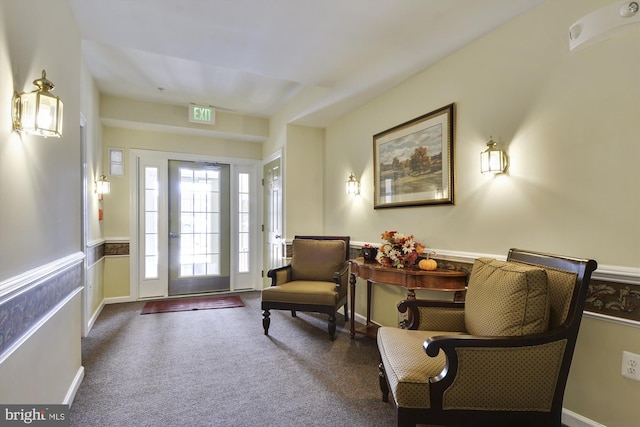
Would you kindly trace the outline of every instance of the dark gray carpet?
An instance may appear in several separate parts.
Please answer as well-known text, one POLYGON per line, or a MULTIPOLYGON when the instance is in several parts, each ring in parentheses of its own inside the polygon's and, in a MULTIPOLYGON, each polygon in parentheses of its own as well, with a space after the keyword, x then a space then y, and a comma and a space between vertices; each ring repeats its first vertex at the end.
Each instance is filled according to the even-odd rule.
POLYGON ((144 302, 107 305, 89 334, 81 343, 85 376, 70 411, 71 426, 347 426, 388 426, 397 424, 392 405, 381 401, 378 383, 378 359, 375 341, 365 337, 349 338, 348 326, 339 315, 336 341, 328 340, 326 315, 298 313, 298 318, 292 318, 289 312, 272 310, 270 336, 263 335, 259 292, 239 293, 246 306, 240 308, 164 313, 147 316, 139 315, 144 302))

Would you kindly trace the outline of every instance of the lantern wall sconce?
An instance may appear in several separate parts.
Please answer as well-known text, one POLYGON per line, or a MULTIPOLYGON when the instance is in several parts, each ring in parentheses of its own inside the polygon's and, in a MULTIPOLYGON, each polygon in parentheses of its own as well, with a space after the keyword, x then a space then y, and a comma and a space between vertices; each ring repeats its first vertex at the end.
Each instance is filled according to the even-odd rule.
POLYGON ((95 191, 98 196, 98 200, 103 200, 103 195, 111 193, 110 192, 110 184, 107 180, 105 175, 101 175, 99 179, 96 181, 95 186, 95 191))
POLYGON ((54 96, 50 93, 55 87, 53 83, 46 78, 46 71, 42 70, 42 78, 32 81, 39 88, 29 93, 19 93, 15 92, 12 101, 12 108, 13 130, 46 137, 60 137, 62 134, 63 112, 63 104, 59 97, 54 96))
POLYGON ((352 173, 351 173, 347 181, 346 182, 346 193, 352 195, 356 196, 360 194, 360 184, 359 182, 352 173))
POLYGON ((490 136, 490 141, 486 144, 488 148, 485 151, 481 152, 481 172, 484 174, 497 174, 504 173, 508 167, 508 157, 505 152, 499 149, 495 148, 496 144, 490 136))

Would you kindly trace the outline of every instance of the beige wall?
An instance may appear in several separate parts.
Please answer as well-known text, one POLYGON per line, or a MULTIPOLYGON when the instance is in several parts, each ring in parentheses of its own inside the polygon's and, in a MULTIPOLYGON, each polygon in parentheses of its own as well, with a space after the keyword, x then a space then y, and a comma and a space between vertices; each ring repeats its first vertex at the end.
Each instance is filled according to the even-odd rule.
MULTIPOLYGON (((85 147, 86 175, 87 233, 85 239, 89 247, 87 253, 94 251, 94 247, 103 243, 103 237, 102 223, 99 219, 98 213, 102 205, 95 193, 95 184, 100 175, 106 174, 103 164, 102 135, 102 127, 99 115, 99 101, 100 97, 98 89, 84 60, 81 65, 81 92, 80 109, 83 120, 84 143, 85 147)), ((83 333, 87 333, 101 310, 105 296, 103 275, 104 265, 104 260, 96 260, 91 266, 91 261, 87 263, 84 302, 87 308, 83 321, 85 325, 83 333)))
POLYGON ((128 256, 113 256, 105 259, 104 268, 104 274, 105 298, 115 298, 126 297, 130 295, 130 260, 128 256))
POLYGON ((188 107, 147 102, 110 96, 102 96, 100 102, 100 111, 101 117, 105 124, 112 127, 126 127, 142 129, 152 129, 170 133, 187 133, 215 138, 219 140, 237 140, 257 142, 262 142, 268 137, 269 121, 265 118, 244 115, 222 111, 215 111, 215 125, 192 123, 188 121, 188 107))
POLYGON ((585 417, 599 422, 609 427, 624 427, 638 425, 637 405, 640 400, 640 383, 621 376, 621 363, 623 349, 640 355, 640 333, 638 327, 620 324, 584 317, 579 335, 565 395, 564 407, 569 409, 585 417))
MULTIPOLYGON (((129 149, 137 149, 187 153, 230 158, 261 159, 261 152, 262 148, 260 143, 214 138, 207 136, 160 132, 153 130, 143 130, 109 127, 105 126, 103 136, 105 155, 106 158, 109 148, 123 148, 125 155, 125 174, 121 176, 108 175, 111 182, 111 193, 103 200, 104 212, 104 235, 109 239, 129 238, 129 207, 130 195, 129 180, 130 164, 129 149)), ((108 165, 104 164, 105 170, 108 170, 108 165)))
POLYGON ((0 281, 79 250, 80 246, 80 151, 79 147, 80 99, 80 40, 68 3, 62 0, 47 1, 39 0, 30 1, 8 0, 0 3, 0 76, 0 157, 0 199, 2 203, 0 210, 0 234, 3 242, 12 242, 0 246, 0 281), (54 94, 64 101, 63 135, 60 139, 26 135, 20 136, 12 131, 10 106, 13 92, 30 92, 35 89, 32 81, 41 77, 42 69, 47 70, 47 78, 55 84, 54 94))
MULTIPOLYGON (((81 68, 80 39, 68 2, 64 0, 3 0, 0 5, 0 123, 0 234, 2 241, 0 248, 0 300, 7 305, 4 283, 14 281, 25 288, 42 285, 25 279, 30 272, 47 270, 47 266, 64 264, 63 259, 70 257, 81 259, 81 233, 80 128, 81 68), (47 76, 56 86, 54 91, 64 102, 63 136, 58 139, 12 133, 10 106, 13 93, 34 90, 32 81, 40 77, 43 67, 47 72, 47 76)), ((0 403, 69 403, 70 394, 81 379, 82 372, 80 347, 81 299, 78 286, 72 295, 31 324, 25 332, 24 339, 0 357, 0 403)), ((37 307, 28 306, 29 312, 25 318, 37 313, 37 307)), ((17 328, 20 322, 15 318, 17 328)))
POLYGON ((327 129, 327 158, 331 159, 336 173, 325 173, 325 232, 350 232, 358 240, 377 242, 383 230, 397 229, 414 234, 432 248, 503 254, 513 245, 597 258, 601 264, 640 267, 640 228, 636 225, 640 212, 640 193, 636 192, 640 179, 636 164, 640 154, 640 145, 633 143, 640 132, 637 73, 640 66, 640 55, 636 55, 638 33, 631 32, 576 53, 568 51, 567 28, 572 22, 607 1, 562 1, 547 2, 453 55, 335 123, 327 129), (452 102, 456 102, 457 114, 455 155, 456 206, 372 210, 372 135, 452 102), (508 175, 493 178, 479 174, 479 155, 491 135, 509 152, 511 163, 508 175), (363 195, 360 200, 352 201, 341 190, 351 169, 361 178, 363 195), (332 209, 334 205, 345 206, 349 214, 340 209, 332 209))
POLYGON ((87 186, 88 196, 87 200, 88 214, 88 231, 87 242, 94 242, 103 239, 102 224, 98 218, 98 210, 101 206, 101 203, 94 192, 95 190, 95 183, 100 176, 107 173, 103 165, 104 161, 103 157, 102 142, 102 125, 100 121, 99 101, 100 97, 97 86, 94 81, 86 64, 83 59, 81 69, 81 91, 83 95, 81 98, 81 113, 85 120, 84 131, 86 144, 87 176, 87 186))
MULTIPOLYGON (((549 0, 327 127, 325 159, 331 159, 324 172, 324 233, 329 234, 348 234, 356 241, 378 243, 384 229, 410 233, 433 249, 505 256, 512 246, 598 259, 601 266, 640 267, 640 184, 640 143, 640 101, 638 28, 573 54, 568 49, 568 28, 574 21, 611 1, 605 0, 549 0), (455 205, 374 210, 372 135, 451 103, 456 102, 455 181, 455 205), (493 178, 479 174, 479 155, 491 135, 507 151, 512 163, 508 174, 493 178), (362 197, 355 199, 347 198, 342 187, 351 170, 362 180, 362 197)), ((584 321, 564 407, 611 427, 637 424, 634 402, 640 401, 640 383, 628 381, 620 376, 621 349, 632 350, 640 340, 640 330, 590 318, 584 321)), ((398 319, 392 312, 401 295, 380 285, 374 291, 374 321, 392 326, 398 319)))
POLYGON ((323 228, 322 214, 323 210, 323 174, 324 162, 323 157, 324 143, 324 132, 318 129, 288 124, 285 150, 284 179, 286 189, 284 198, 285 208, 285 220, 284 235, 291 239, 297 234, 307 235, 322 234, 323 228))
POLYGON ((322 232, 323 224, 323 206, 324 142, 324 130, 290 123, 303 118, 308 109, 326 94, 326 89, 313 87, 302 90, 270 119, 269 138, 264 142, 262 152, 263 159, 268 159, 278 153, 282 154, 283 186, 283 235, 285 239, 291 239, 297 234, 313 234, 322 232))

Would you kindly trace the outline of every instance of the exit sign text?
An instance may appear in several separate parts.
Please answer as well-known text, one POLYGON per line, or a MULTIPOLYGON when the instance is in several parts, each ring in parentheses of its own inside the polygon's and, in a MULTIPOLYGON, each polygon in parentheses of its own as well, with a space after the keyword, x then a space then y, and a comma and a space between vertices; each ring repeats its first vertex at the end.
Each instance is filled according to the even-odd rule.
POLYGON ((215 109, 212 107, 203 105, 191 104, 189 106, 189 122, 196 123, 208 124, 212 125, 215 124, 215 109))

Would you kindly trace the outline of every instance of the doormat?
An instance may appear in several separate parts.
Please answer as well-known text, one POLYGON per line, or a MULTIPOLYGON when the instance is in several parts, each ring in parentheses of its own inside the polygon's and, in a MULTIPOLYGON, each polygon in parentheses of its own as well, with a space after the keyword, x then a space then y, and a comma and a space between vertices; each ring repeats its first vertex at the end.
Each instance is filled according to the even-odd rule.
POLYGON ((145 304, 140 314, 151 314, 168 312, 187 311, 239 307, 245 306, 239 296, 219 296, 217 297, 199 297, 150 301, 145 304))

